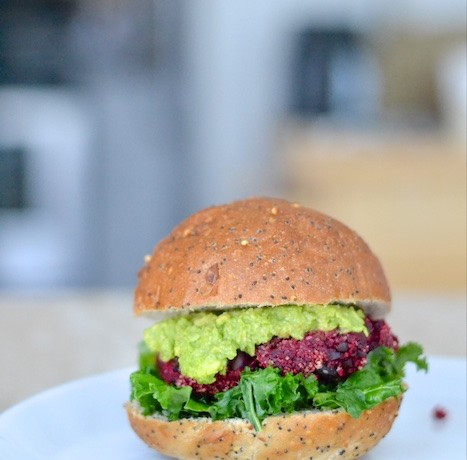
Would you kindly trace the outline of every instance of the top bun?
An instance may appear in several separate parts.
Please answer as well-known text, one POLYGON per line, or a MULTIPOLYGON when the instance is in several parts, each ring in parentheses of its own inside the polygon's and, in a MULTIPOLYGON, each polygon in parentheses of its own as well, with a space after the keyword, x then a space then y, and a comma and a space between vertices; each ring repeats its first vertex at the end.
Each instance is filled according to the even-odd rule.
POLYGON ((134 309, 136 314, 158 311, 193 311, 203 309, 226 309, 238 307, 342 303, 360 306, 373 318, 381 318, 390 308, 390 291, 381 265, 366 243, 353 231, 338 221, 321 213, 281 199, 253 198, 202 210, 183 221, 163 240, 158 244, 139 274, 139 282, 136 288, 134 309))

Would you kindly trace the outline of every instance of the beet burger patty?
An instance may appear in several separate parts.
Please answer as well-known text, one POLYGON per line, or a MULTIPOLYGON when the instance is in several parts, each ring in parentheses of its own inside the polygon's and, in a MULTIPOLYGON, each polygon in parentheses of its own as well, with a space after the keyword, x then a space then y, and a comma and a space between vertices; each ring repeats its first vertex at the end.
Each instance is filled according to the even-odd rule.
POLYGON ((275 337, 269 341, 257 346, 253 356, 239 350, 233 360, 228 360, 225 372, 215 374, 215 382, 202 384, 195 379, 182 374, 179 363, 176 357, 166 361, 157 358, 157 365, 161 378, 166 382, 180 387, 189 386, 193 388, 193 393, 199 395, 215 395, 238 385, 243 371, 246 367, 251 370, 271 367, 279 369, 282 375, 289 373, 294 375, 302 374, 306 377, 313 374, 320 383, 336 383, 344 380, 355 372, 363 368, 367 361, 368 353, 380 346, 385 346, 397 351, 398 347, 398 340, 391 332, 390 328, 383 320, 375 321, 367 317, 364 322, 368 332, 351 332, 343 333, 336 329, 329 331, 308 331, 302 339, 275 337))
POLYGON ((401 345, 384 318, 390 307, 390 291, 380 263, 364 241, 355 232, 328 216, 283 200, 261 198, 245 200, 202 210, 183 222, 155 248, 139 275, 134 307, 137 314, 161 315, 158 321, 146 329, 140 350, 140 369, 131 375, 132 390, 127 409, 131 426, 148 445, 165 454, 182 459, 241 458, 357 458, 374 446, 390 430, 406 387, 403 382, 405 364, 410 361, 422 369, 427 369, 421 347, 413 343, 401 345))

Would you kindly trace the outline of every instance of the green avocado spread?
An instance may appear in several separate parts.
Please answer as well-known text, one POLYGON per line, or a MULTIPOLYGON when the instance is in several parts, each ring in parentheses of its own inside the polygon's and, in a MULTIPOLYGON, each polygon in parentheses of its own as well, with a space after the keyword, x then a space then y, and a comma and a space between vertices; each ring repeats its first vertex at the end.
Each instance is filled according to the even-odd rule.
POLYGON ((176 317, 157 323, 145 330, 144 341, 147 347, 165 362, 177 356, 181 373, 194 379, 201 384, 208 384, 214 382, 216 373, 225 374, 228 360, 234 359, 239 350, 254 356, 256 345, 268 342, 274 337, 302 339, 307 332, 315 330, 329 331, 338 328, 342 333, 355 332, 368 333, 364 321, 364 314, 362 310, 353 307, 338 305, 291 306, 285 305, 276 307, 249 308, 235 309, 220 312, 202 311, 176 317))

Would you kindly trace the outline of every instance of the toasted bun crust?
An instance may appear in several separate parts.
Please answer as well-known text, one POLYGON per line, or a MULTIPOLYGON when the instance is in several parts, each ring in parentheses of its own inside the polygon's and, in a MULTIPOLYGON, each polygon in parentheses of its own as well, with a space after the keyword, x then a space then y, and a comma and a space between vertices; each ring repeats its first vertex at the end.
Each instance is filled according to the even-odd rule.
POLYGON ((266 419, 261 432, 256 432, 248 421, 240 419, 229 419, 221 421, 213 421, 207 418, 181 420, 170 422, 159 416, 143 417, 136 405, 128 403, 126 407, 131 426, 141 439, 152 448, 166 455, 180 459, 229 459, 244 460, 288 459, 341 460, 359 458, 378 443, 388 432, 397 416, 401 399, 390 398, 371 410, 366 411, 357 420, 344 412, 299 412, 288 415, 272 416, 266 419))
POLYGON ((375 318, 382 317, 390 308, 390 291, 381 265, 364 241, 353 231, 338 221, 318 212, 280 199, 254 198, 202 210, 183 221, 156 247, 139 274, 139 282, 136 288, 134 309, 136 314, 158 311, 172 311, 261 306, 274 306, 282 304, 326 304, 335 302, 358 305, 375 318))

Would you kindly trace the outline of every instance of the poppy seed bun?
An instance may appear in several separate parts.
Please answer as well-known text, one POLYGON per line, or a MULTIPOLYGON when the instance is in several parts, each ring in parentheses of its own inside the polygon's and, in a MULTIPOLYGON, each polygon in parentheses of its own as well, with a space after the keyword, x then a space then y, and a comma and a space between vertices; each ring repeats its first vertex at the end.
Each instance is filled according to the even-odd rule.
POLYGON ((137 406, 130 403, 126 406, 131 426, 141 439, 151 447, 166 455, 180 459, 229 459, 244 460, 288 459, 339 460, 359 458, 374 446, 389 432, 398 412, 401 399, 390 398, 374 408, 366 411, 357 420, 345 412, 329 411, 325 412, 307 411, 265 418, 262 431, 258 433, 247 420, 235 419, 216 421, 206 418, 193 418, 170 422, 162 416, 142 416, 137 406))
POLYGON ((366 243, 353 231, 338 221, 321 213, 281 199, 254 198, 202 210, 183 221, 156 247, 139 274, 139 282, 135 291, 135 314, 159 311, 192 311, 202 309, 226 309, 238 307, 339 303, 359 305, 373 318, 381 318, 390 308, 390 291, 381 265, 366 243))

